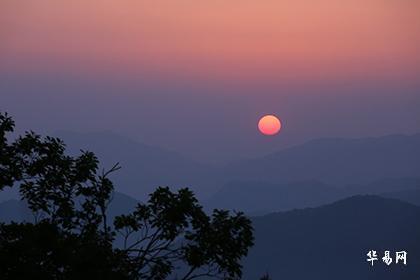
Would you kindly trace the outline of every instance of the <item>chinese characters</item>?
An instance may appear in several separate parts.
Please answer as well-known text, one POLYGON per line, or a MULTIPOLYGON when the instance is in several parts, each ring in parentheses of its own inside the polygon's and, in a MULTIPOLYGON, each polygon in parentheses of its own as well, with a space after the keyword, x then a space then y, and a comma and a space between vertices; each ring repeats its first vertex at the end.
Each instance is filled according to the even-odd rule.
MULTIPOLYGON (((399 252, 395 252, 395 264, 400 264, 407 265, 407 252, 405 251, 397 251, 399 252)), ((379 260, 378 252, 374 250, 370 250, 367 254, 367 261, 373 266, 375 262, 379 260)), ((393 256, 392 258, 391 253, 389 250, 385 250, 382 258, 382 262, 389 266, 393 263, 393 256)))

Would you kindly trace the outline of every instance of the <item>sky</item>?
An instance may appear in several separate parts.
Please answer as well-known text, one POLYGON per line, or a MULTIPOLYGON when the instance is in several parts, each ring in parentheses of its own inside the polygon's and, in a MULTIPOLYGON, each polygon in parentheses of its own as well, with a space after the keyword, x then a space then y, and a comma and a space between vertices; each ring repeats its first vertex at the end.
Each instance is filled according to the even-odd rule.
POLYGON ((410 134, 420 132, 420 30, 420 1, 374 0, 215 0, 209 1, 167 0, 1 0, 0 5, 0 110, 7 111, 16 118, 19 130, 32 129, 47 133, 59 130, 82 131, 112 131, 152 145, 168 148, 201 161, 220 162, 257 156, 319 137, 365 137, 399 133, 410 134), (274 137, 261 136, 257 130, 258 119, 265 114, 274 114, 281 118, 283 126, 280 134, 274 137))

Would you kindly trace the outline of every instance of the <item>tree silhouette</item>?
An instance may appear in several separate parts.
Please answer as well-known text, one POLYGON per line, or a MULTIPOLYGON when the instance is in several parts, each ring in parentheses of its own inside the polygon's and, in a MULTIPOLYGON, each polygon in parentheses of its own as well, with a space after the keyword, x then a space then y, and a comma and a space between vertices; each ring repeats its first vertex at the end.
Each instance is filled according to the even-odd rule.
POLYGON ((211 215, 207 215, 189 189, 181 189, 175 192, 166 187, 158 187, 146 203, 139 203, 132 213, 115 217, 113 224, 108 221, 107 208, 112 198, 114 187, 108 176, 121 167, 117 164, 107 171, 99 171, 99 162, 94 153, 83 151, 76 158, 65 154, 65 144, 57 138, 39 136, 33 132, 28 132, 13 141, 7 140, 7 134, 14 131, 14 122, 8 115, 0 113, 0 191, 7 187, 17 187, 22 200, 26 201, 34 217, 33 222, 0 224, 0 279, 169 279, 193 279, 203 277, 216 277, 224 279, 239 279, 242 274, 241 259, 253 244, 253 232, 250 220, 241 213, 232 214, 223 210, 214 210, 211 215), (121 240, 122 246, 114 245, 121 240))
POLYGON ((262 280, 271 280, 271 279, 268 273, 266 273, 259 279, 262 280))

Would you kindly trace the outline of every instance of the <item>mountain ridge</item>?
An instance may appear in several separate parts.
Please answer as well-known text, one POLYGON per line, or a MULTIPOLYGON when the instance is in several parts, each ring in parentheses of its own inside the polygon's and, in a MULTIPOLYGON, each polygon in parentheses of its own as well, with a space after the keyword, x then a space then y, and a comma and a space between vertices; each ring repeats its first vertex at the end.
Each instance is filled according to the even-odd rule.
POLYGON ((348 280, 359 279, 363 280, 382 279, 418 279, 420 272, 420 207, 398 200, 369 195, 361 195, 348 198, 326 205, 318 207, 274 213, 252 219, 255 232, 256 241, 248 256, 244 261, 244 279, 254 279, 260 275, 268 272, 273 279, 339 279, 348 280), (367 254, 369 250, 375 250, 380 254, 389 249, 394 255, 396 251, 408 250, 408 266, 394 265, 388 267, 380 261, 372 268, 367 261, 367 254))

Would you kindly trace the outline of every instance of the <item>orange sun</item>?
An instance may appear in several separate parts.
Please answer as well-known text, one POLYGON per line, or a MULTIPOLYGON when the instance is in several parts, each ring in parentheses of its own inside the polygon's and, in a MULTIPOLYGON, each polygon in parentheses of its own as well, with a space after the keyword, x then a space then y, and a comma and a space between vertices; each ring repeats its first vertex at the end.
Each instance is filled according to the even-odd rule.
POLYGON ((280 130, 282 125, 281 124, 280 119, 273 115, 266 115, 260 119, 258 124, 258 128, 262 134, 270 136, 277 134, 280 130))

